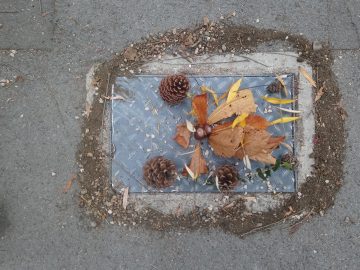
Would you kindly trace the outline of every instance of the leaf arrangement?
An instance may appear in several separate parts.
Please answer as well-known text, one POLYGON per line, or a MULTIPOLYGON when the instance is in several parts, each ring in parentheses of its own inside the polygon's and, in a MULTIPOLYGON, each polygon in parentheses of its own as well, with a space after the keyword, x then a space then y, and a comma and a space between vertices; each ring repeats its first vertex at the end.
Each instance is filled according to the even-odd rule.
MULTIPOLYGON (((282 124, 294 121, 301 117, 285 117, 269 122, 263 117, 256 114, 257 105, 255 103, 251 89, 244 89, 240 90, 241 79, 230 86, 226 95, 219 98, 214 90, 204 85, 200 87, 202 93, 192 97, 192 109, 191 114, 195 119, 195 123, 191 123, 189 120, 176 126, 176 133, 174 139, 179 145, 185 149, 189 147, 192 133, 195 139, 200 140, 207 139, 212 151, 218 156, 226 158, 235 158, 243 161, 246 167, 251 170, 251 160, 257 161, 268 165, 263 169, 256 169, 260 178, 266 179, 271 175, 271 171, 277 170, 280 166, 286 168, 293 169, 285 162, 281 162, 272 156, 272 151, 285 141, 285 136, 272 136, 267 130, 271 125, 282 124), (208 112, 209 96, 213 99, 216 107, 212 112, 208 112)), ((184 165, 183 175, 190 176, 193 180, 197 180, 200 175, 209 173, 205 158, 203 157, 200 143, 197 143, 191 159, 189 163, 184 165)), ((267 102, 273 104, 290 104, 296 101, 292 99, 283 99, 264 96, 263 99, 267 102)), ((281 85, 284 92, 287 96, 287 90, 284 81, 277 75, 277 79, 281 85)), ((290 113, 300 113, 300 111, 279 108, 283 111, 290 113)), ((230 168, 224 171, 231 171, 230 168)), ((227 179, 225 175, 222 179, 227 179)))

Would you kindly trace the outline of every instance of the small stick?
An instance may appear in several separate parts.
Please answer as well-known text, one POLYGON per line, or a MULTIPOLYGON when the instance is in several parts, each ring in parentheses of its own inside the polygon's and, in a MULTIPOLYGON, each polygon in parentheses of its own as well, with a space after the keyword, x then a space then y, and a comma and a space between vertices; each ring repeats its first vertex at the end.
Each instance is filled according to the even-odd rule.
POLYGON ((43 9, 42 0, 39 0, 40 12, 41 16, 43 13, 43 9))

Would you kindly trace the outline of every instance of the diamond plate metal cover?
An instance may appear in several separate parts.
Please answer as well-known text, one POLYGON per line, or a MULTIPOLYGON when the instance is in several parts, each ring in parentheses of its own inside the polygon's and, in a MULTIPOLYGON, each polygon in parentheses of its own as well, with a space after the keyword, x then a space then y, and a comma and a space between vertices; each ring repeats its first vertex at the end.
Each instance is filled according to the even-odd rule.
MULTIPOLYGON (((196 141, 192 137, 189 149, 183 149, 172 139, 175 134, 177 124, 185 122, 186 119, 194 121, 189 113, 191 109, 191 103, 190 99, 176 106, 170 106, 161 99, 158 93, 158 87, 161 80, 164 76, 139 75, 130 77, 117 77, 112 95, 120 94, 126 97, 126 101, 118 100, 112 100, 112 143, 114 151, 111 171, 113 188, 118 189, 127 185, 131 192, 218 192, 215 186, 205 184, 206 175, 195 182, 180 175, 185 163, 189 164, 196 141), (180 177, 171 187, 160 190, 149 187, 143 179, 142 172, 143 165, 148 159, 158 155, 162 155, 174 161, 178 169, 180 177)), ((252 172, 246 171, 242 160, 221 158, 213 154, 206 140, 202 140, 202 150, 210 170, 221 164, 230 163, 237 167, 241 176, 247 181, 238 185, 234 192, 248 193, 255 192, 294 192, 296 188, 295 177, 297 173, 284 169, 280 169, 272 173, 271 177, 266 182, 255 173, 257 168, 265 168, 263 164, 251 160, 252 172)), ((283 116, 280 111, 259 97, 266 94, 266 86, 275 80, 275 76, 190 76, 191 88, 191 93, 200 93, 200 86, 204 84, 215 90, 219 96, 227 91, 228 87, 238 79, 242 77, 241 89, 248 88, 252 90, 258 108, 256 113, 271 121, 283 116)), ((287 144, 296 150, 294 143, 294 123, 271 126, 268 131, 274 135, 285 135, 287 144)), ((294 86, 294 74, 287 74, 282 76, 291 97, 293 96, 294 86)), ((272 153, 276 157, 280 157, 282 153, 289 152, 285 147, 281 146, 272 153)), ((214 108, 209 95, 209 114, 214 108)), ((291 108, 295 105, 281 105, 287 108, 291 108)))

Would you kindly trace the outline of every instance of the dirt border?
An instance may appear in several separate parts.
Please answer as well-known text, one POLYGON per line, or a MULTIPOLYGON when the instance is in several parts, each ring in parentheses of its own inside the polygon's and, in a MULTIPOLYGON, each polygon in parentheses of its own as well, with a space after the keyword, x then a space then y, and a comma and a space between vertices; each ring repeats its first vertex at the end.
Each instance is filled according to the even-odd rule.
POLYGON ((180 229, 189 230, 216 228, 242 236, 252 232, 268 228, 272 225, 288 220, 296 220, 296 224, 291 226, 291 232, 295 231, 303 221, 318 213, 323 215, 326 210, 334 204, 335 195, 342 184, 345 142, 344 121, 346 113, 341 106, 341 96, 332 72, 331 67, 333 60, 329 46, 324 46, 318 50, 313 50, 312 43, 301 36, 273 30, 259 29, 249 26, 238 26, 225 22, 221 23, 210 23, 190 29, 172 30, 159 35, 151 36, 127 48, 112 59, 100 65, 96 71, 93 86, 97 87, 97 94, 88 117, 84 117, 84 122, 82 128, 82 139, 77 154, 77 159, 80 169, 79 176, 80 194, 80 206, 86 209, 85 213, 91 216, 99 226, 104 219, 112 224, 127 225, 136 225, 141 224, 146 227, 158 230, 180 229), (116 76, 128 76, 139 72, 138 68, 148 61, 165 54, 178 55, 187 58, 191 63, 191 56, 205 54, 220 53, 224 51, 239 54, 254 52, 259 45, 270 43, 276 41, 289 43, 302 57, 297 58, 299 62, 305 61, 312 66, 316 78, 318 89, 323 86, 326 91, 321 98, 315 105, 315 117, 316 122, 313 154, 315 161, 313 173, 300 188, 298 193, 293 194, 290 199, 286 200, 283 207, 263 213, 247 213, 243 200, 238 200, 230 205, 225 206, 215 213, 207 210, 194 209, 191 214, 185 215, 177 214, 167 215, 152 209, 147 209, 140 213, 136 212, 130 204, 125 211, 122 205, 122 195, 114 193, 109 182, 109 176, 104 161, 108 158, 102 150, 102 143, 100 139, 103 126, 104 107, 106 102, 99 98, 108 95, 109 87, 114 81, 116 76))

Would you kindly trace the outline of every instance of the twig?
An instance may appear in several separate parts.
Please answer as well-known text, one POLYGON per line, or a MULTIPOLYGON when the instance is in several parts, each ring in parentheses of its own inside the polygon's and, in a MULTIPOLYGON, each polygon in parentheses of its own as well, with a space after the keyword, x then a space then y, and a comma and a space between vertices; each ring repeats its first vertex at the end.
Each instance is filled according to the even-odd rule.
POLYGON ((275 222, 259 227, 252 229, 240 235, 240 237, 244 237, 245 236, 253 233, 259 231, 264 230, 275 225, 279 224, 283 222, 287 219, 291 217, 289 216, 287 217, 285 217, 275 222))
POLYGON ((43 9, 42 0, 39 0, 40 12, 41 16, 43 13, 43 9))
POLYGON ((9 13, 9 14, 13 13, 17 13, 20 11, 0 11, 0 13, 9 13))
MULTIPOLYGON (((102 103, 104 104, 103 107, 102 119, 101 130, 103 130, 104 119, 105 115, 106 102, 102 103)), ((107 84, 106 88, 106 92, 105 96, 108 96, 109 87, 110 77, 110 73, 108 73, 107 84)), ((103 131, 101 134, 101 142, 103 139, 103 131)))
POLYGON ((310 212, 309 210, 309 213, 308 213, 300 220, 289 227, 289 234, 294 234, 300 227, 305 221, 309 220, 309 219, 314 212, 313 211, 313 207, 310 212))

